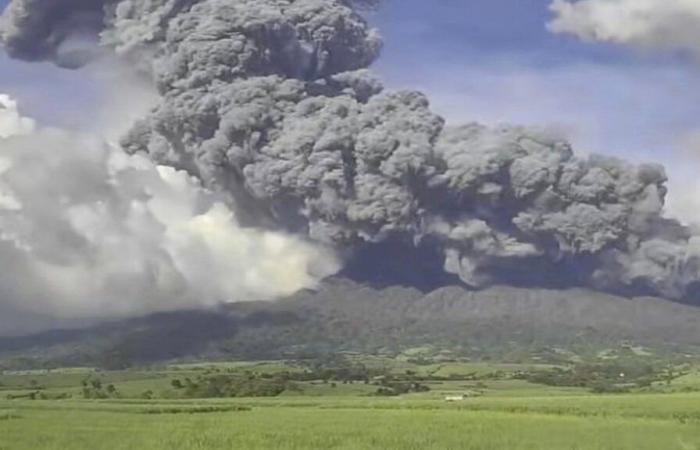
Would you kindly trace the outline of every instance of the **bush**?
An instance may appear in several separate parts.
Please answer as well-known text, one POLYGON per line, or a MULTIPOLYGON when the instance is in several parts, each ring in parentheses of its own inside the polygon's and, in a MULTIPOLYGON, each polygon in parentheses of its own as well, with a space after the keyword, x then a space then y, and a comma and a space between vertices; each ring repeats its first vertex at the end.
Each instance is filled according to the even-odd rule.
POLYGON ((187 379, 184 391, 184 396, 190 398, 218 398, 241 397, 272 397, 277 396, 286 390, 293 387, 284 377, 276 378, 267 378, 259 377, 253 374, 246 374, 244 375, 223 375, 201 376, 195 381, 187 379))
POLYGON ((111 384, 105 387, 100 378, 89 376, 82 381, 82 394, 84 399, 100 399, 119 398, 120 394, 115 386, 111 384))
POLYGON ((591 389, 591 392, 599 394, 614 394, 627 393, 631 390, 626 386, 621 386, 604 382, 600 382, 593 385, 591 389))

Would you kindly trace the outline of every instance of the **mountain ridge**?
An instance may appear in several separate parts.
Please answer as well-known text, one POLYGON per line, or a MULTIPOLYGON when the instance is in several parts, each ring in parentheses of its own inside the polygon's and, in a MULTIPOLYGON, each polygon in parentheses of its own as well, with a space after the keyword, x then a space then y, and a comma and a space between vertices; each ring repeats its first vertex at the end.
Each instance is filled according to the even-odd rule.
POLYGON ((497 349, 515 345, 568 347, 586 345, 605 347, 612 343, 626 341, 657 347, 700 347, 700 308, 651 297, 626 298, 579 288, 561 290, 549 289, 529 289, 499 286, 475 292, 459 286, 447 286, 425 293, 415 288, 400 286, 377 288, 340 278, 324 281, 316 290, 305 290, 275 302, 257 302, 235 303, 208 310, 180 311, 109 322, 83 329, 55 331, 22 337, 0 338, 0 364, 22 359, 26 365, 108 365, 125 366, 186 359, 273 358, 293 354, 309 354, 348 351, 401 353, 402 349, 423 345, 431 345, 463 349, 497 349))

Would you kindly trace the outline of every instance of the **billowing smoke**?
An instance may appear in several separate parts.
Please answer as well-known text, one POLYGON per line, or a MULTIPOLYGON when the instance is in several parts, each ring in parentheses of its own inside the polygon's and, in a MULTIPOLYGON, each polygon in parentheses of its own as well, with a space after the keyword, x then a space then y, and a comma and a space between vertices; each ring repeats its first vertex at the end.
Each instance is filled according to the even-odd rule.
MULTIPOLYGON (((95 137, 54 129, 37 129, 32 121, 21 117, 8 97, 0 96, 0 258, 3 268, 0 283, 2 294, 2 316, 6 319, 39 314, 56 318, 75 318, 112 317, 231 301, 268 299, 291 293, 314 284, 337 269, 333 255, 320 247, 281 233, 241 227, 234 212, 190 175, 169 167, 157 166, 142 156, 131 156, 95 137)), ((0 322, 0 331, 9 326, 0 322)))
POLYGON ((60 48, 71 39, 70 26, 100 34, 100 46, 110 49, 153 79, 161 97, 160 103, 125 135, 120 144, 130 154, 147 155, 158 164, 189 172, 208 188, 225 196, 244 225, 265 229, 282 229, 349 252, 388 241, 437 250, 443 256, 444 268, 475 288, 495 283, 584 285, 615 292, 655 294, 685 300, 696 291, 700 277, 700 243, 687 228, 662 216, 666 191, 664 169, 654 165, 634 165, 604 156, 576 157, 567 141, 550 132, 516 127, 489 128, 476 124, 446 129, 443 119, 430 111, 428 99, 418 92, 387 93, 367 69, 380 52, 382 42, 349 2, 337 0, 111 0, 101 5, 102 16, 96 23, 97 2, 14 0, 5 16, 3 39, 12 56, 27 59, 50 59, 62 63, 60 48))

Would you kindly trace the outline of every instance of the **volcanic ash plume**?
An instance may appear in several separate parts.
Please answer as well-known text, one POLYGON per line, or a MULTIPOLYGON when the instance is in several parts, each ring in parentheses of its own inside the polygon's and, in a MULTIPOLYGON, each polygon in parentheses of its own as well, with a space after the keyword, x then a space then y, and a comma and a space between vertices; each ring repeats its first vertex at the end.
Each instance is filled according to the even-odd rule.
POLYGON ((153 78, 162 101, 122 139, 122 147, 131 154, 147 154, 156 163, 188 171, 210 189, 225 195, 244 224, 261 228, 284 229, 346 251, 397 240, 408 246, 429 246, 444 255, 444 268, 475 288, 495 283, 584 285, 615 292, 657 294, 676 299, 689 299, 700 281, 700 248, 697 238, 677 222, 662 217, 666 177, 661 166, 635 165, 605 157, 576 158, 566 141, 548 132, 517 127, 489 128, 476 124, 447 129, 442 119, 430 111, 427 97, 417 92, 385 93, 381 84, 367 69, 380 53, 381 41, 354 8, 356 3, 333 0, 114 0, 102 2, 14 0, 4 15, 3 42, 11 55, 28 60, 49 59, 62 63, 61 49, 72 39, 71 28, 99 35, 100 44, 153 78))

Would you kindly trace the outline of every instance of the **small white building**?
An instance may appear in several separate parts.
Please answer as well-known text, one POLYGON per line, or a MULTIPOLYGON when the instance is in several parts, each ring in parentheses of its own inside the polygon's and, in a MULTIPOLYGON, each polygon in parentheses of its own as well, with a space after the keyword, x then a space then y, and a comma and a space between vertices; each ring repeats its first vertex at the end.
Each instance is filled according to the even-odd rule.
POLYGON ((449 395, 445 397, 445 401, 450 402, 464 401, 466 398, 466 396, 462 394, 463 395, 449 395))

